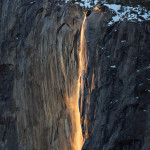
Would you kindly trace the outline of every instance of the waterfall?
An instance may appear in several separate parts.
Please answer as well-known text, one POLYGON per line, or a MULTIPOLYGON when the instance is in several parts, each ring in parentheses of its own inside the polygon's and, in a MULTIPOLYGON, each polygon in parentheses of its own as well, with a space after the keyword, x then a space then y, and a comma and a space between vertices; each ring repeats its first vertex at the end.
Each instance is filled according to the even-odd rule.
MULTIPOLYGON (((74 112, 75 110, 74 117, 75 127, 74 134, 74 138, 72 142, 72 144, 73 150, 81 150, 83 145, 83 139, 81 125, 80 118, 79 104, 79 100, 80 94, 79 96, 80 86, 82 91, 83 87, 82 83, 83 83, 81 79, 84 71, 85 71, 86 66, 85 62, 86 62, 85 58, 87 58, 86 55, 85 46, 86 48, 85 39, 84 33, 85 25, 86 16, 85 15, 82 23, 80 39, 80 43, 79 60, 79 67, 78 82, 77 87, 76 96, 75 100, 76 99, 74 107, 74 112)), ((82 107, 82 106, 80 107, 81 109, 82 107)))

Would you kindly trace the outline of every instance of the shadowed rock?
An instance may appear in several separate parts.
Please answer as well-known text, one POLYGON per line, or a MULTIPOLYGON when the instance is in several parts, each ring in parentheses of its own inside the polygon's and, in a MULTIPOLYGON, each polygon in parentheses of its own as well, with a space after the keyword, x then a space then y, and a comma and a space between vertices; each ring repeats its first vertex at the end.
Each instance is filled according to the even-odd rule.
POLYGON ((150 102, 149 104, 150 93, 148 90, 150 86, 149 80, 150 76, 150 71, 149 67, 150 61, 150 21, 138 22, 134 22, 124 21, 115 23, 110 26, 108 23, 113 14, 105 7, 105 12, 102 10, 93 11, 86 21, 85 36, 87 44, 87 71, 83 77, 84 85, 82 106, 83 106, 81 114, 83 119, 85 118, 84 122, 83 133, 86 133, 87 138, 82 149, 85 150, 146 150, 150 149, 149 138, 150 138, 149 129, 149 120, 150 102))
MULTIPOLYGON (((0 7, 0 91, 0 150, 71 150, 71 142, 73 126, 70 113, 67 105, 69 97, 76 93, 79 67, 80 34, 84 11, 78 5, 70 4, 65 4, 61 1, 55 1, 41 0, 33 1, 27 0, 23 1, 19 0, 1 0, 0 7)), ((150 145, 149 143, 150 137, 149 131, 150 117, 149 113, 150 109, 150 31, 150 21, 136 22, 130 22, 126 20, 108 25, 114 14, 106 6, 100 6, 99 10, 88 11, 84 31, 86 47, 86 63, 87 67, 81 79, 84 88, 81 92, 82 97, 81 120, 85 141, 82 150, 150 150, 150 145)))
POLYGON ((56 1, 40 1, 2 0, 0 4, 1 7, 0 12, 0 78, 0 139, 0 149, 3 150, 58 150, 60 149, 67 150, 71 149, 72 126, 70 114, 66 105, 68 99, 75 91, 77 85, 78 73, 78 51, 80 36, 80 31, 82 20, 82 16, 81 9, 73 4, 66 4, 56 1))

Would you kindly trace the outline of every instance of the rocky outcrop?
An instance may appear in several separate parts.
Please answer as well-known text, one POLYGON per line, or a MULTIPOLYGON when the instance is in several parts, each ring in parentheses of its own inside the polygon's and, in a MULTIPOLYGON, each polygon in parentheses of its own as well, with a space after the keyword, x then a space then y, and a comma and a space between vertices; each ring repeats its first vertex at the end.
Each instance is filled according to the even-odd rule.
POLYGON ((94 11, 87 18, 85 21, 85 26, 84 31, 87 55, 87 60, 85 59, 86 68, 82 78, 83 91, 81 93, 81 100, 82 110, 81 114, 83 121, 82 127, 84 135, 86 139, 82 149, 85 150, 146 150, 150 149, 149 138, 150 138, 149 129, 149 122, 150 104, 149 100, 150 96, 150 21, 134 22, 125 20, 121 22, 117 22, 109 26, 108 23, 110 21, 113 14, 106 6, 102 6, 100 10, 94 11))
POLYGON ((59 149, 68 150, 72 147, 71 143, 73 140, 72 130, 74 130, 74 125, 72 124, 70 111, 67 105, 71 94, 76 93, 78 76, 78 49, 80 38, 80 31, 82 20, 81 8, 73 4, 67 4, 57 1, 32 1, 28 0, 24 1, 18 0, 3 0, 0 4, 1 9, 0 12, 0 58, 0 124, 0 149, 5 150, 61 150, 59 149))

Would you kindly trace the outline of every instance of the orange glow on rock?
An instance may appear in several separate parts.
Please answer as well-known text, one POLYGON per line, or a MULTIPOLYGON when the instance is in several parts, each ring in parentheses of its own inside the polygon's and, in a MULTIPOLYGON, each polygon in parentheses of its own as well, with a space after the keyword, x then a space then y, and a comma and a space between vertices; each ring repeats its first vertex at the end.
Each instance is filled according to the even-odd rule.
POLYGON ((82 148, 83 142, 82 131, 80 121, 79 102, 78 104, 79 96, 79 88, 77 84, 77 89, 75 93, 75 95, 70 98, 69 97, 69 102, 68 106, 70 111, 71 117, 72 127, 72 131, 71 144, 72 148, 70 149, 75 150, 81 150, 82 148))
MULTIPOLYGON (((84 39, 84 25, 83 27, 85 20, 85 16, 82 25, 80 39, 80 43, 79 60, 79 69, 77 85, 75 85, 74 94, 67 98, 67 106, 70 112, 71 116, 72 131, 71 140, 71 144, 72 150, 81 150, 83 145, 83 139, 81 125, 81 121, 79 109, 79 96, 80 86, 82 89, 82 82, 80 82, 80 79, 82 75, 82 73, 85 67, 85 64, 83 60, 86 56, 84 55, 86 54, 83 49, 85 40, 84 39)), ((81 107, 82 109, 82 106, 81 107)))
POLYGON ((94 10, 96 10, 100 11, 100 9, 96 6, 95 5, 94 10))
POLYGON ((81 114, 82 112, 82 106, 83 94, 82 96, 84 87, 84 82, 82 77, 85 72, 86 72, 86 70, 87 66, 86 68, 87 63, 86 65, 87 61, 87 56, 86 47, 86 43, 84 33, 86 26, 86 22, 87 24, 86 19, 86 14, 84 14, 84 18, 82 24, 80 39, 80 44, 79 59, 79 78, 81 79, 80 81, 81 93, 81 97, 80 110, 81 114))

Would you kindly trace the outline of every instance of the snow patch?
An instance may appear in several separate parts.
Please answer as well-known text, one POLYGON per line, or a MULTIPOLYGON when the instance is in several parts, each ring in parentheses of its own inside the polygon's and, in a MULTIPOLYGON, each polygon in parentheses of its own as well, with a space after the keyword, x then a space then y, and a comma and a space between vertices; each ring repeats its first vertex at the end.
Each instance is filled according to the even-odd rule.
MULTIPOLYGON (((98 2, 98 0, 90 1, 92 0, 81 0, 80 2, 78 1, 73 2, 76 4, 79 4, 81 7, 90 8, 97 4, 98 2)), ((65 2, 67 3, 68 2, 72 0, 67 0, 65 2)))
POLYGON ((109 25, 113 24, 115 22, 119 21, 123 21, 125 19, 129 20, 133 22, 139 21, 140 22, 144 20, 150 20, 150 11, 147 11, 146 8, 143 7, 139 5, 136 7, 127 6, 123 6, 115 4, 104 4, 107 6, 111 9, 116 12, 116 16, 112 17, 112 20, 107 24, 109 25))
MULTIPOLYGON (((132 22, 138 22, 136 21, 140 22, 146 20, 150 20, 150 11, 148 10, 144 7, 140 5, 134 6, 136 7, 129 6, 125 6, 118 4, 110 4, 105 0, 103 0, 102 3, 108 7, 114 12, 116 12, 116 15, 112 17, 112 19, 108 24, 108 26, 112 25, 115 22, 119 21, 123 21, 125 19, 130 20, 132 22)), ((80 5, 81 7, 90 8, 95 7, 99 1, 97 0, 91 1, 93 0, 79 0, 81 1, 75 0, 74 3, 80 5)), ((73 0, 65 0, 66 3, 70 1, 70 2, 73 0)))
POLYGON ((127 40, 122 40, 121 43, 125 43, 126 41, 127 40))
POLYGON ((118 102, 118 100, 115 100, 115 102, 118 102))
POLYGON ((147 69, 150 69, 150 63, 149 66, 148 65, 147 69))
POLYGON ((144 84, 142 83, 140 84, 138 85, 141 86, 144 84))
POLYGON ((32 1, 32 2, 29 3, 31 4, 36 3, 34 2, 36 1, 32 1))
POLYGON ((116 65, 109 66, 112 68, 115 69, 116 67, 116 65))

